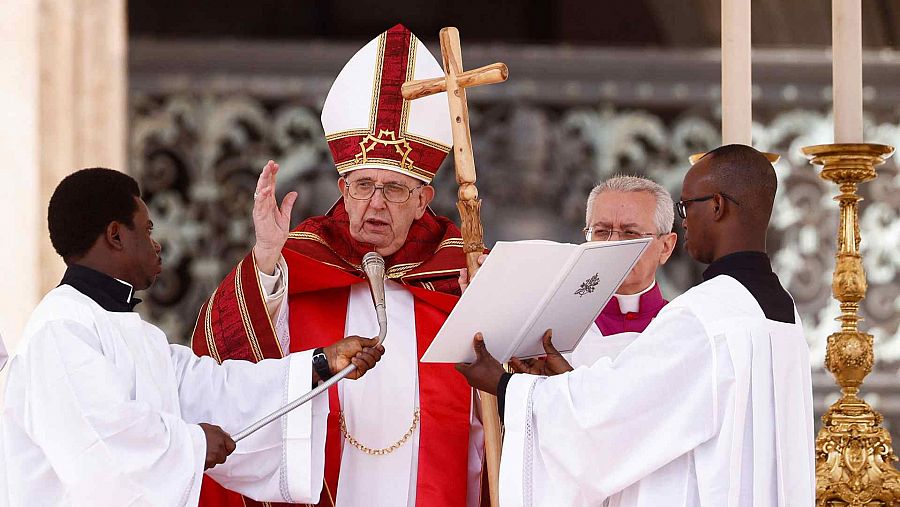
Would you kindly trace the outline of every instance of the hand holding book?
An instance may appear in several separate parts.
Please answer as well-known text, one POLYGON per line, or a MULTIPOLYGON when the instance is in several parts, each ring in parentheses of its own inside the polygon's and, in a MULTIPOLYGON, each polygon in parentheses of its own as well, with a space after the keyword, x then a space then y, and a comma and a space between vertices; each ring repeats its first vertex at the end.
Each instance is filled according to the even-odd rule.
POLYGON ((509 362, 509 366, 512 371, 516 373, 523 373, 546 376, 551 376, 567 372, 574 369, 565 358, 552 344, 552 329, 548 329, 543 334, 541 340, 543 346, 546 353, 544 357, 528 359, 523 360, 515 357, 511 358, 509 362))

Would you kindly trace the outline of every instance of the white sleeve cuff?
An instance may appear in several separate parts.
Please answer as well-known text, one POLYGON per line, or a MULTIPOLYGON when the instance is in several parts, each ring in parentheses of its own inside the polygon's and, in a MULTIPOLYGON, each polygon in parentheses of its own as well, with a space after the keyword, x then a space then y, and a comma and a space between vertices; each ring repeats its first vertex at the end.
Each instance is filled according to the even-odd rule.
POLYGON ((270 275, 257 268, 257 274, 267 300, 272 299, 279 299, 283 294, 285 286, 285 279, 286 269, 283 269, 284 261, 283 257, 280 257, 274 269, 274 273, 270 275))
POLYGON ((284 259, 281 255, 276 264, 274 274, 270 275, 261 271, 257 267, 257 275, 262 288, 268 315, 272 322, 283 350, 287 350, 289 343, 289 336, 287 322, 287 307, 284 303, 288 288, 288 269, 284 259))

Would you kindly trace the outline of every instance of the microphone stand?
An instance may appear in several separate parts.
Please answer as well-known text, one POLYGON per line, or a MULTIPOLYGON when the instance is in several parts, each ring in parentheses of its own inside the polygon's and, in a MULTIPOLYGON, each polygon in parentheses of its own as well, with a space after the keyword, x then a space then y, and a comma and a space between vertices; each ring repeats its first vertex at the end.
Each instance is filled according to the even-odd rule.
MULTIPOLYGON (((378 344, 382 344, 386 336, 387 330, 387 318, 386 314, 384 281, 385 267, 384 259, 375 252, 369 252, 363 257, 362 266, 368 280, 372 297, 376 312, 379 327, 378 344)), ((307 402, 325 391, 358 368, 352 363, 312 390, 237 433, 232 437, 234 441, 238 442, 265 426, 307 402)))

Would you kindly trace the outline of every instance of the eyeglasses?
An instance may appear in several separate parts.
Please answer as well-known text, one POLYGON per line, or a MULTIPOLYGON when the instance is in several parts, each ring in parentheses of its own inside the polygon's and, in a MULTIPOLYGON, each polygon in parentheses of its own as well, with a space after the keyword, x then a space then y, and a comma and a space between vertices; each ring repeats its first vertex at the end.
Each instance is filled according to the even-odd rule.
POLYGON ((398 183, 387 183, 380 186, 369 180, 363 179, 352 182, 346 182, 345 186, 348 190, 351 198, 359 200, 368 200, 373 196, 376 190, 380 190, 385 200, 394 203, 404 203, 409 199, 413 191, 423 187, 424 183, 412 189, 402 184, 398 183))
POLYGON ((586 241, 609 241, 615 233, 620 240, 632 240, 647 237, 658 237, 662 235, 654 232, 646 233, 630 230, 623 231, 608 229, 585 227, 583 231, 586 241))
POLYGON ((686 219, 686 204, 694 202, 701 202, 713 199, 716 195, 720 195, 737 205, 741 205, 734 198, 724 193, 721 192, 702 197, 687 199, 683 199, 675 203, 675 210, 681 219, 686 219))

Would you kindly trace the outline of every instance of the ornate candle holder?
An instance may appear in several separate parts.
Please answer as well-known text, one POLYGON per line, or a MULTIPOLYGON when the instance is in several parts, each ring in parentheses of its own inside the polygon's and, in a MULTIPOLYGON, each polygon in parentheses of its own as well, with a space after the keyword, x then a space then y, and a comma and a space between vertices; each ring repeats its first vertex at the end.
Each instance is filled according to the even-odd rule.
POLYGON ((858 304, 866 296, 867 284, 859 247, 860 237, 858 218, 858 204, 862 199, 857 193, 857 185, 877 178, 876 168, 894 153, 894 147, 877 144, 831 144, 805 147, 801 150, 813 164, 823 166, 820 176, 837 184, 841 193, 834 198, 839 202, 840 222, 837 235, 838 246, 832 285, 833 297, 840 302, 841 314, 837 319, 842 328, 828 337, 825 366, 834 376, 843 395, 823 415, 823 426, 816 439, 816 505, 823 507, 876 505, 881 506, 900 505, 900 473, 890 464, 898 459, 893 451, 890 434, 881 425, 883 417, 858 396, 860 386, 874 365, 873 336, 858 330, 858 304))

